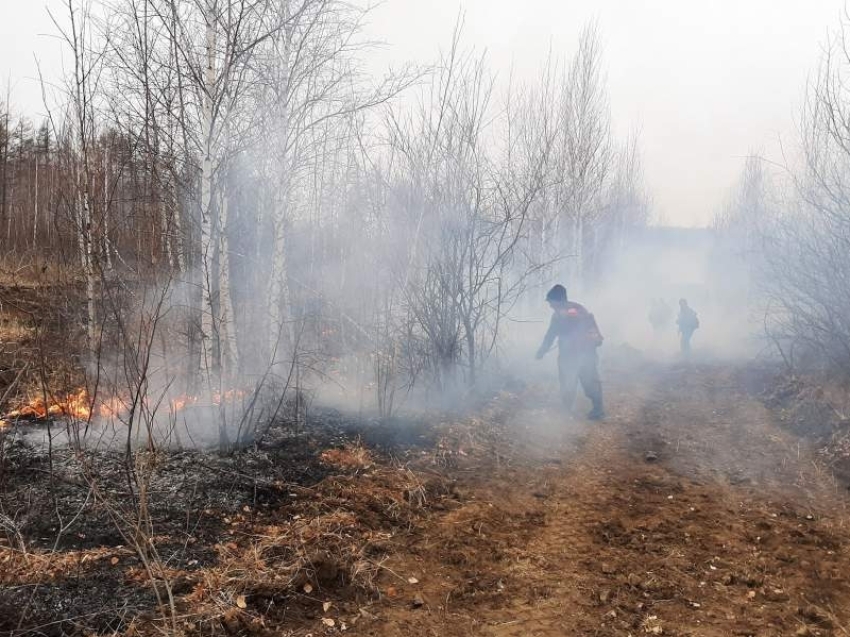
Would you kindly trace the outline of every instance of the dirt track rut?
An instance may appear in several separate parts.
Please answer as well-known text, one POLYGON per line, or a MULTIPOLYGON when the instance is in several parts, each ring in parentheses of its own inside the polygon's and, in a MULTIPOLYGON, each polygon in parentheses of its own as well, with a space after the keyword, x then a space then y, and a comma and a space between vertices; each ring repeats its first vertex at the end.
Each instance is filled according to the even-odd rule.
POLYGON ((360 635, 491 635, 497 637, 575 635, 846 635, 850 629, 850 520, 845 489, 837 484, 801 440, 776 426, 769 411, 740 388, 740 370, 716 366, 658 367, 645 374, 609 370, 610 419, 602 425, 553 426, 552 409, 519 411, 512 426, 517 453, 484 476, 470 480, 468 501, 406 541, 386 567, 394 573, 416 573, 415 586, 386 579, 387 594, 353 630, 360 635))

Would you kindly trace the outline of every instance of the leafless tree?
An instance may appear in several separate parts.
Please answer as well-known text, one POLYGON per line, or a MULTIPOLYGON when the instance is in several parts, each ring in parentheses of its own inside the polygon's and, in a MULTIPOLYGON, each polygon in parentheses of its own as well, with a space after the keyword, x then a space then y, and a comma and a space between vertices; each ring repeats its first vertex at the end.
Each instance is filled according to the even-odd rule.
MULTIPOLYGON (((93 204, 96 193, 94 176, 96 169, 94 150, 99 130, 98 103, 101 98, 100 83, 103 71, 104 50, 98 44, 92 26, 92 21, 87 9, 77 7, 73 0, 66 0, 67 23, 52 16, 54 23, 71 55, 73 67, 65 88, 67 110, 61 120, 52 120, 55 137, 59 138, 64 151, 62 155, 68 166, 67 173, 72 180, 66 193, 68 205, 76 232, 81 269, 85 282, 85 289, 87 350, 91 352, 96 343, 98 323, 96 308, 97 286, 101 268, 98 262, 95 210, 93 204)), ((106 215, 101 206, 101 219, 106 215)))
POLYGON ((846 17, 840 32, 827 46, 820 68, 809 86, 801 119, 802 165, 789 167, 786 174, 790 185, 779 203, 772 206, 765 204, 766 180, 763 166, 755 160, 748 161, 736 198, 722 221, 723 230, 737 230, 758 265, 758 283, 765 307, 767 331, 788 361, 809 367, 837 369, 850 375, 850 298, 847 293, 850 275, 850 137, 850 103, 847 99, 847 83, 850 59, 846 38, 846 17))
POLYGON ((334 0, 306 0, 298 4, 288 0, 281 3, 282 25, 272 40, 273 60, 264 73, 268 90, 265 100, 270 104, 267 144, 261 154, 269 163, 265 175, 275 186, 269 215, 272 229, 271 268, 267 281, 267 350, 281 354, 293 342, 290 279, 287 255, 287 233, 293 222, 328 200, 326 190, 320 193, 316 188, 315 177, 328 175, 328 166, 333 167, 350 146, 344 140, 353 140, 351 117, 385 103, 418 79, 420 72, 407 68, 389 74, 376 83, 363 82, 359 56, 369 46, 361 37, 361 28, 369 9, 334 0))
POLYGON ((563 178, 555 199, 559 225, 559 246, 562 253, 569 255, 565 280, 573 286, 581 286, 588 260, 585 248, 592 237, 592 224, 602 212, 601 200, 612 171, 614 154, 610 129, 610 115, 602 69, 602 52, 599 32, 595 25, 589 25, 581 34, 578 50, 569 67, 563 82, 557 114, 561 135, 555 147, 554 171, 563 178))
POLYGON ((422 344, 425 364, 441 388, 455 388, 459 371, 464 373, 467 386, 475 386, 480 371, 496 341, 504 314, 516 299, 527 274, 514 268, 519 245, 526 239, 529 210, 543 190, 551 137, 520 136, 514 108, 496 109, 492 80, 483 57, 461 51, 459 29, 450 49, 422 93, 417 110, 410 116, 391 111, 388 121, 392 160, 387 180, 393 194, 387 205, 401 214, 390 215, 389 235, 395 245, 392 269, 404 299, 404 310, 413 321, 422 344), (498 147, 491 144, 490 139, 499 139, 498 147))

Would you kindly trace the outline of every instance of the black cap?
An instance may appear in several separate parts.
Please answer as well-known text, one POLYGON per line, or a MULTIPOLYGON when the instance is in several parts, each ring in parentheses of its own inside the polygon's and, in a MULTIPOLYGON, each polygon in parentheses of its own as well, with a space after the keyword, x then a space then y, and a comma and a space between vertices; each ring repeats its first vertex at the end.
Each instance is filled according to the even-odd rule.
POLYGON ((568 300, 567 291, 565 287, 559 284, 556 284, 549 290, 546 296, 546 302, 565 302, 568 300))

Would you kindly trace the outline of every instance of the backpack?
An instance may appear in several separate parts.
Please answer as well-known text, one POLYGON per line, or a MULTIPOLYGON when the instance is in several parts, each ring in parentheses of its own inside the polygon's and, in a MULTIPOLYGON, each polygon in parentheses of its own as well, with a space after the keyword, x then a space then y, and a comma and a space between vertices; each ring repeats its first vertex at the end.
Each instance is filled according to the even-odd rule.
POLYGON ((576 322, 580 325, 577 329, 581 335, 581 339, 585 343, 594 347, 598 347, 602 345, 604 338, 601 334, 593 314, 589 312, 582 306, 578 304, 572 304, 567 309, 557 311, 561 316, 572 322, 576 322))
POLYGON ((697 314, 693 309, 687 307, 687 312, 684 312, 680 317, 679 322, 680 328, 689 328, 694 330, 700 327, 700 323, 697 314))

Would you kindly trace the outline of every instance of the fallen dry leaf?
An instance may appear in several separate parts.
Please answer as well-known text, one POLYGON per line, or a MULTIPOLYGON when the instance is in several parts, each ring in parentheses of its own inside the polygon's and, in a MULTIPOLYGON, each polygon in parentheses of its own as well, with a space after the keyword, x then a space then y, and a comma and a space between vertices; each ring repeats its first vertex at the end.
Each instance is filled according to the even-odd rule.
POLYGON ((409 584, 418 584, 419 582, 419 580, 415 577, 409 577, 407 581, 408 581, 409 584))
POLYGON ((236 606, 241 609, 243 609, 247 608, 247 604, 245 595, 239 595, 236 599, 236 606))
POLYGON ((119 559, 118 557, 112 557, 110 561, 110 562, 113 566, 118 564, 120 560, 119 559))
POLYGON ((324 602, 323 605, 323 612, 327 612, 330 608, 332 604, 330 603, 332 602, 324 602))
POLYGON ((322 623, 326 626, 330 627, 334 627, 335 625, 335 620, 331 618, 322 618, 322 623))
POLYGON ((304 583, 303 589, 304 593, 308 594, 312 593, 313 589, 312 585, 310 583, 306 583, 305 585, 304 583))

